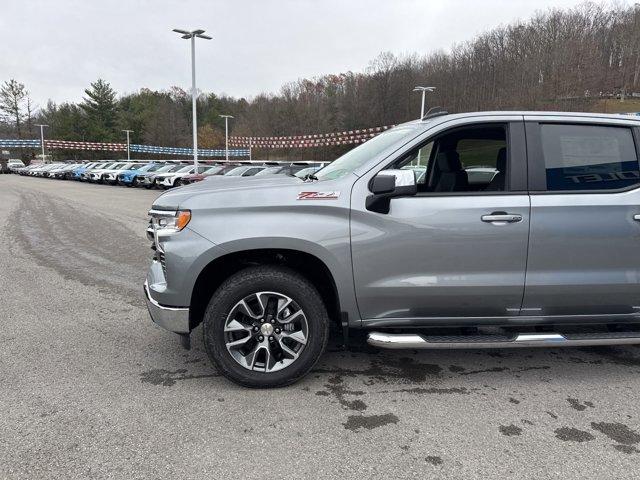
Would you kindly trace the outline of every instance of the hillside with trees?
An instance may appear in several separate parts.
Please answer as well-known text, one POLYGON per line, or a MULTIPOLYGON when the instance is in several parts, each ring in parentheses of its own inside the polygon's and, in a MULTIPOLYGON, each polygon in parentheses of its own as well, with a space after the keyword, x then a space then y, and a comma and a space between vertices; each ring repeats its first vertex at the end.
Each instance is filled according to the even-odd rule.
MULTIPOLYGON (((230 125, 231 134, 241 136, 291 135, 337 131, 400 123, 417 117, 419 113, 419 94, 411 91, 415 85, 437 86, 436 92, 428 96, 429 106, 439 105, 451 112, 516 109, 620 112, 640 110, 640 7, 602 6, 588 3, 574 9, 542 11, 528 20, 498 27, 445 51, 398 56, 386 51, 371 61, 366 71, 331 74, 311 79, 302 79, 286 84, 276 93, 264 93, 251 98, 236 98, 201 92, 198 101, 199 145, 204 148, 224 145, 224 125, 218 114, 232 114, 235 118, 230 125)), ((86 89, 83 102, 55 104, 50 102, 35 112, 26 87, 15 80, 6 80, 0 90, 1 138, 37 138, 34 123, 50 124, 47 136, 55 139, 98 141, 123 141, 122 128, 135 130, 131 142, 173 146, 190 146, 190 93, 177 87, 158 92, 143 88, 134 93, 118 96, 105 80, 99 79, 86 89)), ((338 154, 346 147, 269 152, 272 157, 328 159, 338 154)))

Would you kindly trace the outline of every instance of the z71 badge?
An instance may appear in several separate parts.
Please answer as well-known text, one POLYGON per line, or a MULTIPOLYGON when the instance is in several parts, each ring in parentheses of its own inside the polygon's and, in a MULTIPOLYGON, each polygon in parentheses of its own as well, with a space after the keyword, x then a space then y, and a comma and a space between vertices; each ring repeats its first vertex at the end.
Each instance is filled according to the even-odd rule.
POLYGON ((331 191, 323 192, 309 191, 304 192, 299 192, 297 200, 327 200, 338 199, 340 195, 340 191, 331 191))

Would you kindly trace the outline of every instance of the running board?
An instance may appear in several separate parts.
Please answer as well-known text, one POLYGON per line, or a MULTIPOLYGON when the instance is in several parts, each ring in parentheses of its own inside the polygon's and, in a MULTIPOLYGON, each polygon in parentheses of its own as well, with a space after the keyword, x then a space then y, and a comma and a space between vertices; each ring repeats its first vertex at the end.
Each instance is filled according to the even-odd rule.
POLYGON ((456 335, 446 336, 407 334, 397 334, 377 332, 369 332, 366 343, 376 347, 390 349, 472 349, 497 348, 564 347, 640 344, 640 332, 613 332, 564 334, 552 333, 523 333, 511 336, 495 335, 456 335))

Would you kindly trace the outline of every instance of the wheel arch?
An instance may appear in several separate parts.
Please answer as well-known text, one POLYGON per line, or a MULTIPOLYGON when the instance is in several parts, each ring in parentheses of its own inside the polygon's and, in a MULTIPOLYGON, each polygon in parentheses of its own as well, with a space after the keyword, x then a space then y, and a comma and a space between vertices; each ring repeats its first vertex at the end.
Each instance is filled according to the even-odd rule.
POLYGON ((205 311, 210 299, 213 294, 228 277, 249 266, 264 265, 285 266, 294 270, 302 275, 313 284, 321 296, 326 306, 332 325, 339 325, 341 318, 340 300, 335 279, 326 263, 317 256, 304 251, 287 248, 256 248, 231 252, 216 258, 208 263, 201 271, 195 281, 191 296, 190 307, 190 329, 196 328, 202 321, 205 311))

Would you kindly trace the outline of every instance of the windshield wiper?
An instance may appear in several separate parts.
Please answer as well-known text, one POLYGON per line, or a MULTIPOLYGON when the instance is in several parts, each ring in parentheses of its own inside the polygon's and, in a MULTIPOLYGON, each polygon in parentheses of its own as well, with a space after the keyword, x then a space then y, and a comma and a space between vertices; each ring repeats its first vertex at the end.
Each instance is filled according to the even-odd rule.
POLYGON ((304 179, 305 181, 312 180, 318 181, 320 179, 313 174, 307 174, 304 179))

